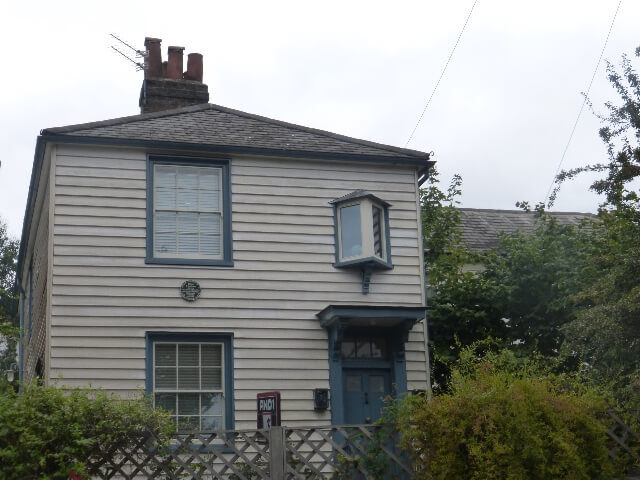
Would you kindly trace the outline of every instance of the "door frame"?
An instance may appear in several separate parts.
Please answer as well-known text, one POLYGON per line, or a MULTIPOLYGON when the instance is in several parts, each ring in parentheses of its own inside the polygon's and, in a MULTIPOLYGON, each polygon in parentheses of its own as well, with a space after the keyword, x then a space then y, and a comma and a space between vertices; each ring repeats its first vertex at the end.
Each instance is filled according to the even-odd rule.
POLYGON ((389 351, 389 358, 385 360, 376 359, 356 360, 342 359, 342 341, 345 333, 349 328, 349 321, 334 322, 328 330, 329 354, 329 373, 331 413, 332 424, 336 425, 345 424, 344 369, 385 370, 390 373, 391 383, 391 393, 394 397, 407 391, 407 381, 405 351, 405 345, 409 331, 413 325, 413 321, 401 322, 395 326, 370 328, 364 327, 358 327, 356 331, 360 334, 376 335, 382 333, 389 339, 388 347, 389 351))

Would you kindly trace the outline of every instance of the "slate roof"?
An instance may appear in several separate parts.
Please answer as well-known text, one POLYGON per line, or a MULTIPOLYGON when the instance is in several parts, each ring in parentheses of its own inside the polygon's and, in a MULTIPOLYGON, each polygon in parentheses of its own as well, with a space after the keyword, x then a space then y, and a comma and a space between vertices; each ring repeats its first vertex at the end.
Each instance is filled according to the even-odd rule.
POLYGON ((312 152, 329 155, 347 155, 380 157, 389 159, 400 158, 426 161, 430 155, 424 152, 396 147, 353 138, 325 131, 297 125, 212 104, 204 104, 177 109, 131 116, 90 123, 45 129, 41 133, 44 137, 58 136, 116 140, 120 141, 153 142, 193 145, 218 146, 228 148, 246 148, 267 150, 271 152, 312 152))
MULTIPOLYGON (((486 251, 498 246, 498 238, 500 233, 515 233, 519 231, 530 235, 534 230, 536 223, 535 213, 516 210, 504 210, 459 208, 462 239, 463 243, 473 251, 486 251)), ((566 212, 548 212, 562 225, 578 225, 584 220, 594 220, 598 216, 588 213, 566 212)))

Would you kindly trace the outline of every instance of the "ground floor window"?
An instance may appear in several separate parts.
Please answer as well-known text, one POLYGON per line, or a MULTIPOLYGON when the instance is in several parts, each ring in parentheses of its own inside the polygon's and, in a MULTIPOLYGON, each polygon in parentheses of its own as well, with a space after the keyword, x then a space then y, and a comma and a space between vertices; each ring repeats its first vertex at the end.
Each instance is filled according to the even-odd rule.
POLYGON ((231 347, 232 349, 231 335, 191 334, 186 335, 175 333, 150 333, 148 337, 147 356, 147 390, 152 396, 154 406, 163 408, 171 413, 174 417, 179 431, 215 431, 233 428, 233 373, 231 347))

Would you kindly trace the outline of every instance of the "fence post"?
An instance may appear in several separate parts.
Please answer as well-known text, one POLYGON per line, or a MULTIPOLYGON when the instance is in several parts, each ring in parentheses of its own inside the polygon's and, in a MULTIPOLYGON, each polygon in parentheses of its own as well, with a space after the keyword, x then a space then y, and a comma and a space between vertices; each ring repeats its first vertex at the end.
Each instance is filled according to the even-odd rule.
POLYGON ((272 480, 281 480, 285 479, 286 465, 285 431, 284 427, 278 426, 272 426, 269 431, 270 470, 270 476, 272 480))

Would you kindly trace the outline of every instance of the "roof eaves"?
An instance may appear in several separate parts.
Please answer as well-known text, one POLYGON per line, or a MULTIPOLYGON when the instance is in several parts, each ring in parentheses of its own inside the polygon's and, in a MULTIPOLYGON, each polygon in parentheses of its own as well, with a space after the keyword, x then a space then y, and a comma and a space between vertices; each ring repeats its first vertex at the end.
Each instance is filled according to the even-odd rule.
POLYGON ((298 158, 370 162, 392 164, 403 164, 421 166, 425 165, 425 159, 416 157, 362 154, 356 153, 322 152, 318 151, 278 149, 259 147, 191 143, 187 142, 176 142, 127 138, 93 137, 82 135, 77 136, 57 133, 50 130, 43 130, 41 137, 46 141, 73 144, 126 146, 146 148, 208 152, 223 154, 242 154, 262 156, 277 156, 291 158, 298 158))

